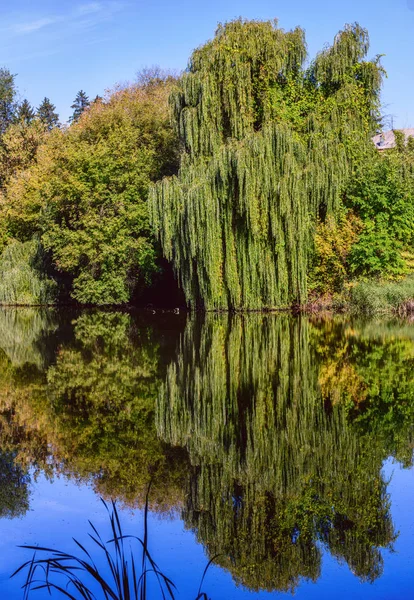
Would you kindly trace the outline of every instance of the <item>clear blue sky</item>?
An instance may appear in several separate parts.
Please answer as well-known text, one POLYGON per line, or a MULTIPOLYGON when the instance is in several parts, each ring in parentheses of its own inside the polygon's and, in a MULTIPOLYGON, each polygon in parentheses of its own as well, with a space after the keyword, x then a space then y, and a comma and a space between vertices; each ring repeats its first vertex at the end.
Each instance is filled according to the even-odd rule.
POLYGON ((306 30, 310 56, 314 55, 324 44, 332 41, 334 35, 346 23, 357 21, 369 30, 371 38, 371 55, 385 54, 383 63, 389 74, 384 86, 383 97, 385 112, 393 115, 395 127, 414 127, 414 0, 201 0, 57 0, 0 0, 0 66, 5 66, 18 75, 17 81, 21 97, 26 97, 36 106, 46 94, 56 105, 63 121, 71 114, 70 106, 78 90, 83 88, 91 98, 116 84, 133 80, 137 71, 143 67, 157 64, 162 67, 181 70, 186 66, 189 55, 194 48, 213 36, 217 24, 238 16, 261 19, 279 18, 279 25, 287 30, 299 24, 306 30))

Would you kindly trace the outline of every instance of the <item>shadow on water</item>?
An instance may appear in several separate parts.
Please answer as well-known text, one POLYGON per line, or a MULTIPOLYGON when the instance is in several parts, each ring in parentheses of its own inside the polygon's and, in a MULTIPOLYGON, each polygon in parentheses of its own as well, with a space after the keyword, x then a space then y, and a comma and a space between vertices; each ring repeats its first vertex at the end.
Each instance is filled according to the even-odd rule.
POLYGON ((359 580, 372 582, 382 575, 385 549, 392 549, 396 537, 382 464, 390 455, 405 467, 412 467, 414 407, 414 346, 412 329, 401 322, 358 322, 342 318, 324 319, 261 314, 186 316, 182 315, 91 311, 67 315, 54 311, 27 312, 0 311, 0 446, 5 463, 0 478, 15 489, 16 504, 13 508, 13 493, 0 496, 0 515, 14 517, 29 508, 28 476, 61 474, 80 482, 91 483, 99 496, 132 507, 144 507, 148 482, 153 481, 149 509, 180 515, 213 560, 231 573, 235 582, 252 590, 294 591, 303 580, 317 581, 321 573, 322 553, 326 552, 347 565, 359 580))

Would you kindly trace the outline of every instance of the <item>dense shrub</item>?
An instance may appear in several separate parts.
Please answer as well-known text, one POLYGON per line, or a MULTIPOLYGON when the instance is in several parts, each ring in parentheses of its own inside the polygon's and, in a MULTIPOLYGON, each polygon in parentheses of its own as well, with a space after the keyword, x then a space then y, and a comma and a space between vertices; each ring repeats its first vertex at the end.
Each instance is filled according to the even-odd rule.
POLYGON ((341 291, 349 276, 348 257, 353 245, 356 241, 362 228, 362 222, 351 213, 336 220, 332 217, 328 217, 325 222, 319 221, 316 228, 314 253, 311 261, 308 282, 310 294, 330 294, 341 291))
POLYGON ((356 171, 347 189, 345 203, 356 213, 363 223, 363 229, 348 258, 350 272, 355 276, 396 276, 404 274, 408 270, 401 252, 405 249, 412 249, 414 242, 414 154, 411 150, 411 146, 399 148, 380 154, 375 151, 369 154, 356 171))

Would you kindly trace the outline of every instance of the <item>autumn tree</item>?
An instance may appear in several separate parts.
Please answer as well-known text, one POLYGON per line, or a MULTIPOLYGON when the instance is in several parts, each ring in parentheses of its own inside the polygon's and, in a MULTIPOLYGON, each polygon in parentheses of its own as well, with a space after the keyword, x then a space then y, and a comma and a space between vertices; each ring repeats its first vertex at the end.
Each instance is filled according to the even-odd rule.
POLYGON ((40 236, 42 245, 50 254, 54 266, 62 276, 69 276, 73 282, 71 297, 81 303, 116 304, 128 302, 135 291, 148 285, 157 269, 157 248, 149 222, 147 199, 149 183, 172 173, 177 169, 177 141, 169 119, 168 99, 173 83, 162 83, 149 87, 137 86, 111 94, 105 103, 95 103, 66 131, 55 129, 49 134, 33 166, 13 179, 8 188, 4 215, 8 229, 18 239, 29 239, 33 236, 40 236))

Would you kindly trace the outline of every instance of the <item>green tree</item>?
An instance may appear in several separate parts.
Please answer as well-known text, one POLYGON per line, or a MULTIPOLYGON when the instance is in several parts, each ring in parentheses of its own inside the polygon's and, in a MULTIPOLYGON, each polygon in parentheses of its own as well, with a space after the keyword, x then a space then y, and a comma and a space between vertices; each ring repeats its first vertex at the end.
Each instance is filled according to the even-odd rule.
POLYGON ((315 581, 320 575, 322 546, 340 561, 346 561, 355 575, 365 581, 374 581, 384 569, 381 548, 392 548, 395 535, 382 467, 399 432, 401 446, 410 452, 412 433, 407 427, 412 421, 412 410, 406 403, 413 386, 408 376, 412 368, 412 343, 393 343, 404 348, 404 352, 394 354, 387 364, 393 374, 389 384, 379 392, 384 358, 392 346, 379 337, 374 343, 367 341, 363 331, 354 327, 338 328, 329 320, 316 322, 316 328, 307 318, 293 318, 288 315, 208 315, 189 319, 176 356, 169 366, 165 383, 160 392, 156 420, 158 433, 169 444, 187 449, 192 467, 183 515, 188 526, 218 563, 230 571, 237 583, 255 590, 294 591, 302 578, 315 581), (370 390, 368 402, 372 402, 372 416, 379 393, 388 407, 383 421, 374 431, 355 422, 363 411, 358 399, 365 388, 370 390), (358 362, 364 365, 355 377, 348 368, 339 382, 335 377, 340 369, 329 368, 333 354, 338 361, 353 350, 350 334, 361 349, 358 362), (406 415, 404 428, 397 417, 388 425, 392 412, 406 415), (394 430, 394 437, 386 444, 380 430, 394 430))
POLYGON ((80 90, 77 94, 73 104, 71 106, 73 113, 69 120, 72 123, 76 123, 79 119, 83 112, 90 106, 90 102, 88 97, 84 91, 80 90))
POLYGON ((59 115, 57 114, 55 105, 48 99, 50 98, 45 97, 42 102, 37 109, 36 115, 39 119, 46 127, 50 131, 55 127, 59 127, 59 115))
POLYGON ((169 119, 168 98, 173 82, 162 83, 148 87, 135 87, 115 93, 104 103, 94 103, 77 124, 66 131, 55 129, 48 136, 34 165, 27 171, 15 177, 8 189, 7 201, 8 227, 18 239, 27 239, 36 234, 41 235, 43 246, 51 253, 54 265, 60 273, 68 275, 73 279, 72 297, 82 303, 115 304, 128 302, 135 290, 146 287, 157 270, 157 248, 149 222, 147 200, 149 183, 173 172, 177 167, 177 140, 169 119))
POLYGON ((358 240, 353 246, 348 258, 349 268, 352 275, 361 276, 398 276, 408 271, 402 252, 407 251, 412 253, 414 248, 414 152, 409 144, 400 143, 396 148, 382 153, 372 151, 356 170, 354 176, 346 190, 345 203, 362 221, 363 227, 358 240))
POLYGON ((307 271, 316 220, 335 213, 341 205, 341 192, 350 174, 357 149, 368 145, 376 126, 382 70, 378 60, 366 61, 369 44, 368 32, 357 24, 348 26, 336 36, 332 46, 319 53, 309 68, 305 68, 306 52, 304 30, 285 32, 273 22, 235 20, 219 27, 213 40, 196 50, 191 57, 188 68, 171 100, 176 125, 183 147, 179 176, 159 182, 151 191, 151 217, 167 259, 172 261, 189 304, 209 308, 257 309, 303 302, 307 295, 307 271))
POLYGON ((13 122, 16 109, 16 94, 15 75, 10 73, 9 69, 2 67, 4 68, 0 68, 0 136, 4 133, 9 125, 13 122))

